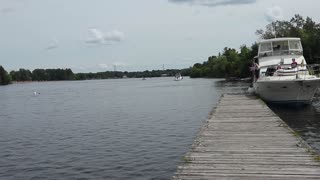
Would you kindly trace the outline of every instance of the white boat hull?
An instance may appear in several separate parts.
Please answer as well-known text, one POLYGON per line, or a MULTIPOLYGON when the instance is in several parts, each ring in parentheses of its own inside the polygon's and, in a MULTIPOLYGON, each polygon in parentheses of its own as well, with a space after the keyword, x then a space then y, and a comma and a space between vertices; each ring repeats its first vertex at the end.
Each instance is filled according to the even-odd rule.
POLYGON ((176 78, 173 80, 177 81, 181 81, 183 79, 181 78, 176 78))
POLYGON ((319 77, 314 79, 306 80, 300 80, 266 81, 258 81, 254 83, 254 85, 255 93, 261 97, 264 100, 268 102, 277 103, 297 103, 310 104, 316 92, 320 85, 320 81, 319 77))

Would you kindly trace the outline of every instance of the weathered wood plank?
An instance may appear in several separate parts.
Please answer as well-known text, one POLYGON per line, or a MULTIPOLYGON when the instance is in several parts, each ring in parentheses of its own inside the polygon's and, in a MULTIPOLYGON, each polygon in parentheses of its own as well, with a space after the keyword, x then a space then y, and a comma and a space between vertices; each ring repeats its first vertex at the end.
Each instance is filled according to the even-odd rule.
POLYGON ((222 97, 210 117, 202 127, 195 140, 190 151, 184 158, 182 164, 178 166, 177 171, 173 179, 320 179, 320 162, 316 161, 311 153, 310 147, 300 138, 273 112, 259 99, 253 96, 239 95, 227 95, 222 97))

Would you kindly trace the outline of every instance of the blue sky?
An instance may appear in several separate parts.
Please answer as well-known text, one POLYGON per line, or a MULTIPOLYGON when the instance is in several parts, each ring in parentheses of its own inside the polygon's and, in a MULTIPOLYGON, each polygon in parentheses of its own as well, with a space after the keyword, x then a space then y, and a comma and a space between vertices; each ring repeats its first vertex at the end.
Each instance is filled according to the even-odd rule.
POLYGON ((127 71, 161 69, 164 63, 165 68, 182 68, 189 67, 198 62, 203 62, 209 56, 218 54, 225 47, 239 48, 243 44, 250 45, 259 39, 255 34, 256 29, 262 28, 274 19, 288 20, 295 14, 299 14, 305 17, 309 16, 320 23, 320 17, 317 9, 320 5, 320 1, 308 0, 303 1, 293 0, 178 0, 33 0, 0 0, 0 64, 8 70, 15 70, 19 68, 26 68, 32 70, 36 68, 71 68, 75 72, 92 72, 112 70, 115 64, 118 70, 127 71))

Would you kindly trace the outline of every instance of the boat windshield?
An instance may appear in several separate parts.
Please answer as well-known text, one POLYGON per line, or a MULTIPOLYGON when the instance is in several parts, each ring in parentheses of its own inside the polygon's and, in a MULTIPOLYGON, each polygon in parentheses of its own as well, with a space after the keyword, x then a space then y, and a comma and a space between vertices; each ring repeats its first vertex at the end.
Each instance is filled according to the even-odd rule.
POLYGON ((290 39, 289 44, 290 51, 297 51, 302 52, 302 48, 301 43, 299 40, 291 40, 290 39))
POLYGON ((300 40, 282 40, 280 41, 272 41, 264 42, 260 43, 259 50, 259 57, 273 56, 290 55, 302 55, 302 48, 300 40))

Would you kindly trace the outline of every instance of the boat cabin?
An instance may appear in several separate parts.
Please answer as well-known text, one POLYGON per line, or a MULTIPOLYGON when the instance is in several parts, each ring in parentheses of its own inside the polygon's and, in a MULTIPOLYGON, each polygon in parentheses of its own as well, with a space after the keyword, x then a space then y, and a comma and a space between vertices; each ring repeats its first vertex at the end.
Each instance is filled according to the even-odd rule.
POLYGON ((260 68, 260 74, 263 76, 289 76, 294 75, 301 72, 301 73, 308 74, 306 66, 306 62, 303 56, 303 51, 301 43, 300 38, 276 38, 274 39, 262 40, 259 44, 258 56, 257 57, 260 68), (291 66, 293 58, 299 66, 296 68, 292 68, 291 66))
POLYGON ((294 55, 302 55, 303 51, 301 43, 300 38, 276 38, 274 39, 264 40, 259 43, 259 51, 258 55, 260 59, 262 57, 275 56, 294 55))

